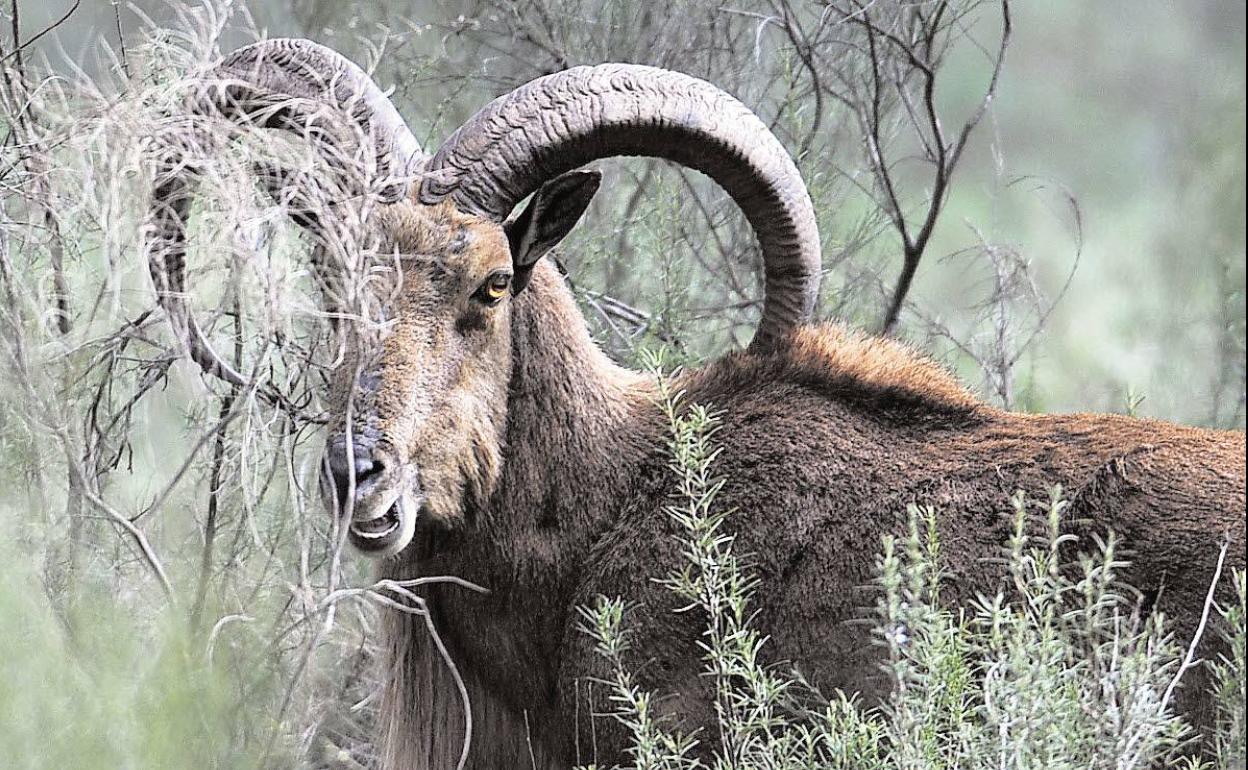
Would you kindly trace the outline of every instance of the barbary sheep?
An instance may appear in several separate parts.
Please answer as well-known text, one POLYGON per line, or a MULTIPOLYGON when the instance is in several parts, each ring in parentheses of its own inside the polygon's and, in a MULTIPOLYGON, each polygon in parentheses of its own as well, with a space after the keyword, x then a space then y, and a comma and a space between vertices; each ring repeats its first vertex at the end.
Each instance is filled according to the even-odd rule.
MULTIPOLYGON (((578 221, 599 184, 587 163, 619 154, 661 157, 708 174, 732 196, 757 234, 764 260, 765 305, 750 346, 678 376, 685 398, 723 413, 717 469, 738 543, 763 581, 755 600, 771 660, 792 662, 819 688, 880 694, 879 650, 857 624, 882 534, 893 532, 910 502, 935 506, 954 603, 997 589, 1012 518, 1005 501, 1018 489, 1037 496, 1059 482, 1070 496, 1070 527, 1083 535, 1115 530, 1132 552, 1126 578, 1157 597, 1182 639, 1194 633, 1221 543, 1229 537, 1232 564, 1244 565, 1245 436, 1111 415, 1042 415, 1005 412, 977 400, 939 367, 893 341, 859 335, 834 324, 813 326, 821 261, 814 211, 795 164, 763 123, 738 101, 702 80, 655 68, 619 64, 579 67, 535 80, 489 104, 427 157, 388 99, 362 70, 338 54, 306 40, 269 40, 237 50, 210 72, 187 100, 189 123, 210 119, 297 132, 324 144, 328 158, 365 157, 374 177, 361 188, 381 201, 372 216, 374 236, 402 264, 402 289, 382 288, 386 333, 353 346, 330 387, 333 412, 326 452, 329 506, 349 511, 350 541, 390 578, 456 575, 489 589, 485 595, 442 583, 422 589, 428 612, 471 697, 473 733, 468 766, 566 768, 576 761, 621 762, 624 736, 609 717, 593 721, 583 682, 603 669, 575 611, 599 595, 622 597, 637 607, 631 618, 642 683, 668 696, 663 708, 687 728, 711 726, 695 618, 672 612, 678 599, 652 580, 681 564, 673 526, 663 509, 673 491, 664 424, 651 379, 613 363, 593 342, 569 288, 546 255, 578 221)), ((460 759, 466 724, 456 683, 419 616, 385 613, 381 741, 386 769, 450 768, 460 759)), ((158 164, 148 253, 158 294, 178 336, 205 370, 239 383, 243 378, 212 351, 185 304, 184 242, 195 168, 166 151, 158 164)), ((1181 706, 1199 718, 1208 698, 1193 677, 1181 706)), ((333 224, 305 211, 295 219, 317 236, 333 224)))

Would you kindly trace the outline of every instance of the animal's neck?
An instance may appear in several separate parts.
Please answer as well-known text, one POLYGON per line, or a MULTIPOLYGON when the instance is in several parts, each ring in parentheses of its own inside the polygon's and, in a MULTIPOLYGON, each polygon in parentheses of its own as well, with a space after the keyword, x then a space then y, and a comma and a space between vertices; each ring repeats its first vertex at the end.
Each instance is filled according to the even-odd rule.
MULTIPOLYGON (((553 691, 577 576, 593 543, 627 499, 641 467, 662 448, 659 411, 652 403, 646 378, 615 365, 593 344, 571 294, 554 267, 543 261, 513 305, 512 328, 513 350, 502 478, 484 509, 472 511, 467 527, 430 535, 406 559, 388 567, 388 575, 400 578, 452 574, 485 586, 490 592, 482 596, 454 586, 427 591, 438 634, 469 681, 477 739, 498 747, 513 739, 518 747, 530 738, 527 709, 518 717, 515 703, 530 703, 536 724, 556 724, 544 697, 553 691)), ((452 767, 462 746, 462 714, 456 706, 455 686, 430 642, 422 618, 400 613, 385 614, 389 674, 382 709, 388 767, 452 767)), ((519 766, 509 759, 490 766, 519 766)), ((540 756, 542 741, 533 740, 540 756)))
POLYGON ((650 405, 647 378, 614 364, 593 342, 570 291, 552 263, 540 261, 525 292, 517 297, 512 323, 513 365, 508 408, 507 446, 501 486, 489 515, 496 519, 486 526, 511 542, 499 544, 518 550, 546 568, 554 567, 570 549, 583 549, 600 523, 614 511, 615 486, 626 481, 629 467, 645 453, 649 431, 638 425, 645 413, 656 412, 650 405))

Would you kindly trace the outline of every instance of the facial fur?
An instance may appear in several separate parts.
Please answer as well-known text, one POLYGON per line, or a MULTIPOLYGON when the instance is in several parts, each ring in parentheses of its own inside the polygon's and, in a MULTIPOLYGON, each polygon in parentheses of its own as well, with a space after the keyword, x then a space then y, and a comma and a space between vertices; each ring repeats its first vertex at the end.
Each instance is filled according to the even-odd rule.
MULTIPOLYGON (((354 441, 369 444, 383 469, 373 494, 357 501, 366 508, 389 505, 396 492, 417 509, 407 512, 451 525, 463 520, 466 503, 484 503, 498 481, 511 362, 510 319, 512 259, 501 225, 459 212, 448 203, 430 207, 404 201, 382 211, 380 225, 388 240, 381 253, 395 255, 391 268, 381 267, 366 289, 380 311, 380 323, 358 322, 343 325, 348 353, 332 384, 331 399, 336 419, 329 436, 345 436, 349 419, 354 441)), ((385 511, 356 511, 366 519, 385 511)))
POLYGON ((351 539, 360 550, 379 557, 397 554, 411 540, 417 515, 455 527, 473 510, 484 507, 500 478, 508 393, 512 371, 512 299, 525 288, 534 265, 574 228, 599 186, 600 173, 580 168, 543 183, 520 213, 503 224, 463 212, 450 202, 425 206, 412 197, 376 212, 381 254, 390 258, 356 271, 367 279, 333 289, 356 311, 338 314, 350 320, 338 326, 345 335, 343 363, 336 368, 331 401, 337 418, 330 431, 326 463, 337 503, 349 510, 351 539))

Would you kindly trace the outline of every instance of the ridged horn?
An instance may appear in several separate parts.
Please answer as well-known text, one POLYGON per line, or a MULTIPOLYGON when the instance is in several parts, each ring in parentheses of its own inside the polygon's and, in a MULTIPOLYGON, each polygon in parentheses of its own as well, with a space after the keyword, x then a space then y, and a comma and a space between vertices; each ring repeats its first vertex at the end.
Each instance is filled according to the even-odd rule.
POLYGON ((185 296, 186 226, 197 174, 196 159, 211 143, 203 118, 223 118, 236 125, 293 131, 313 139, 348 188, 362 184, 386 203, 405 198, 413 175, 425 159, 417 140, 383 91, 362 68, 336 52, 311 41, 299 39, 269 39, 235 50, 194 83, 185 99, 185 112, 153 140, 156 173, 153 197, 146 225, 148 263, 160 303, 192 359, 210 374, 242 386, 247 381, 212 349, 190 312, 185 296))
POLYGON ((819 236, 812 203, 797 168, 780 142, 746 106, 711 83, 679 73, 641 65, 606 64, 578 67, 535 80, 493 101, 454 132, 428 162, 419 193, 422 202, 431 204, 449 197, 460 210, 502 221, 519 201, 553 177, 595 160, 613 156, 652 156, 674 161, 708 175, 730 194, 753 228, 763 253, 765 294, 762 318, 751 347, 766 348, 793 326, 809 319, 815 309, 821 265, 819 236))

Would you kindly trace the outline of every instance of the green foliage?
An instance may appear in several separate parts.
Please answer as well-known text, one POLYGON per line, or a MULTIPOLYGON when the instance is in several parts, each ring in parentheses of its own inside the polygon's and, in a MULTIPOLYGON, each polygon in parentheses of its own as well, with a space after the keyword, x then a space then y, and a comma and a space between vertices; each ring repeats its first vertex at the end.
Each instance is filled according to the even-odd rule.
POLYGON ((255 766, 259 747, 235 741, 241 726, 222 671, 192 641, 186 624, 157 622, 154 629, 141 622, 101 586, 81 590, 68 606, 50 601, 25 558, 6 547, 0 560, 0 644, 4 657, 0 672, 0 755, 6 768, 59 769, 128 768, 239 768, 255 766))
MULTIPOLYGON (((880 592, 874 633, 892 690, 880 704, 870 708, 838 692, 823 698, 799 674, 765 662, 766 630, 753 627, 750 603, 758 584, 745 555, 735 553, 730 510, 715 505, 723 480, 714 475, 716 417, 702 405, 686 405, 661 375, 658 387, 670 427, 671 467, 679 483, 667 513, 680 527, 683 565, 671 574, 657 577, 705 621, 700 641, 704 673, 713 684, 716 723, 709 733, 687 734, 653 714, 652 703, 661 694, 644 691, 623 660, 629 644, 623 601, 602 597, 581 613, 600 654, 609 661, 615 715, 633 735, 631 754, 635 768, 792 768, 937 770, 959 768, 1150 768, 1161 762, 1201 763, 1181 756, 1197 737, 1172 709, 1166 695, 1182 672, 1183 653, 1158 612, 1142 613, 1117 575, 1123 565, 1113 536, 1072 559, 1073 538, 1060 530, 1066 502, 1055 488, 1038 518, 1021 492, 1010 499, 1016 526, 1005 550, 1007 586, 960 609, 942 600, 941 545, 935 508, 910 507, 904 535, 884 537, 877 570, 880 592), (712 757, 692 752, 696 740, 712 757)), ((1242 767, 1244 710, 1244 574, 1236 572, 1238 604, 1220 610, 1231 645, 1230 656, 1214 665, 1221 718, 1215 738, 1218 768, 1242 767)))
MULTIPOLYGON (((3 148, 7 182, 0 212, 0 526, 0 762, 3 768, 356 767, 371 762, 371 654, 377 619, 366 602, 335 604, 363 581, 361 567, 343 556, 315 492, 321 434, 292 424, 253 397, 235 400, 219 464, 211 461, 225 389, 200 379, 172 342, 144 267, 141 223, 151 190, 143 143, 181 101, 180 82, 252 34, 253 9, 274 35, 310 35, 377 69, 428 148, 504 87, 569 64, 616 59, 672 66, 712 79, 758 111, 795 153, 819 213, 827 271, 822 312, 873 329, 899 250, 865 179, 853 112, 831 104, 808 153, 799 152, 816 114, 795 46, 787 44, 769 2, 551 3, 553 21, 536 17, 533 4, 480 3, 467 19, 458 7, 309 1, 177 4, 169 27, 105 3, 38 41, 40 3, 24 3, 28 93, 6 101, 0 121, 13 131, 19 107, 35 120, 3 148), (138 525, 172 583, 172 604, 121 520, 138 525), (53 247, 62 247, 70 332, 58 331, 53 247), (59 67, 61 46, 75 58, 84 40, 110 64, 59 67), (540 46, 581 58, 553 67, 540 46), (216 476, 215 521, 208 527, 209 481, 216 476), (47 228, 44 203, 57 213, 60 236, 47 228), (111 61, 104 40, 125 39, 111 61), (471 34, 494 19, 493 36, 471 34)), ((1020 245, 1049 297, 1061 288, 1071 233, 1011 173, 1056 177, 1082 199, 1090 224, 1084 266, 1026 366, 1026 408, 1119 408, 1125 383, 1139 383, 1149 400, 1128 395, 1126 409, 1174 419, 1244 425, 1243 31, 1222 14, 1164 5, 1063 2, 1019 5, 1019 36, 994 114, 1001 146, 968 155, 935 240, 942 254, 967 247, 961 222, 994 219, 988 237, 1020 245), (1112 103, 1107 81, 1138 83, 1161 98, 1112 103), (1080 77, 1026 77, 1059 64, 1080 77), (1197 100, 1174 119, 1175 88, 1197 100), (1075 141, 1053 141, 1076 125, 1075 141)), ((1140 706, 1123 721, 1154 753, 1165 750, 1179 729, 1149 708, 1174 646, 1116 595, 1100 601, 1043 578, 1044 544, 1017 541, 1022 590, 1050 614, 1010 601, 951 612, 939 603, 939 548, 927 509, 912 512, 912 530, 885 547, 878 639, 887 649, 897 697, 875 710, 835 692, 818 700, 798 678, 765 665, 766 638, 748 622, 755 583, 731 539, 731 513, 714 506, 714 414, 677 408, 670 393, 674 467, 684 489, 668 511, 686 532, 685 569, 661 578, 709 623, 701 642, 725 734, 681 736, 660 718, 626 666, 626 606, 604 599, 585 618, 612 667, 617 707, 636 737, 638 767, 693 767, 692 741, 714 741, 724 763, 747 767, 885 768, 908 762, 950 766, 987 749, 997 724, 1031 765, 1077 745, 1106 747, 1112 724, 1093 721, 1102 676, 1140 706), (1040 714, 1035 734, 1018 735, 1026 714, 1040 714), (981 661, 1000 662, 991 680, 981 661)), ((697 360, 746 339, 757 315, 757 249, 734 209, 709 182, 647 160, 612 162, 598 204, 561 253, 596 334, 623 361, 654 340, 681 346, 681 360, 697 360)), ((206 170, 189 245, 194 307, 221 351, 242 343, 241 361, 316 409, 316 383, 337 354, 325 339, 303 239, 255 188, 244 146, 274 152, 254 135, 206 170)), ((984 266, 926 261, 917 281, 912 334, 930 313, 970 347, 985 330, 969 307, 1019 302, 974 290, 993 283, 984 266)), ((1220 609, 1232 652, 1215 666, 1222 717, 1216 738, 1221 766, 1244 764, 1244 574, 1237 574, 1240 603, 1220 609)), ((1074 585, 1114 594, 1111 542, 1074 585)), ((971 90, 983 62, 953 59, 949 86, 971 90)), ((978 378, 961 347, 946 339, 930 346, 978 378)), ((797 9, 810 31, 826 9, 816 4, 797 9)), ((920 205, 926 192, 907 178, 905 195, 920 205)), ((855 76, 849 58, 829 57, 843 75, 855 76)))
MULTIPOLYGON (((187 365, 158 308, 144 261, 145 216, 153 183, 149 141, 185 98, 186 79, 215 59, 232 10, 211 3, 190 11, 170 28, 132 28, 125 69, 49 78, 30 57, 26 74, 38 87, 22 93, 19 78, 6 79, 0 106, 7 118, 27 109, 19 138, 2 148, 11 181, 0 201, 0 473, 0 522, 8 538, 0 542, 0 766, 8 768, 348 767, 371 759, 373 612, 377 592, 340 590, 363 584, 364 564, 342 558, 341 540, 316 491, 323 435, 248 392, 205 380, 187 365), (57 318, 57 289, 62 267, 68 316, 57 318), (58 230, 49 231, 46 212, 54 212, 58 230)), ((292 146, 252 137, 204 165, 189 247, 191 281, 206 332, 250 372, 256 366, 309 411, 319 412, 318 389, 304 381, 316 349, 329 352, 302 261, 307 249, 285 217, 269 216, 248 162, 268 150, 296 164, 312 158, 292 146), (291 366, 296 349, 310 354, 309 366, 291 366)))
POLYGON ((1246 649, 1245 599, 1248 594, 1244 570, 1234 570, 1232 576, 1237 601, 1226 607, 1218 608, 1223 622, 1223 631, 1230 648, 1229 654, 1212 663, 1219 717, 1215 734, 1217 757, 1221 766, 1243 768, 1248 758, 1248 748, 1245 743, 1245 706, 1247 694, 1245 686, 1248 676, 1245 653, 1246 649))

